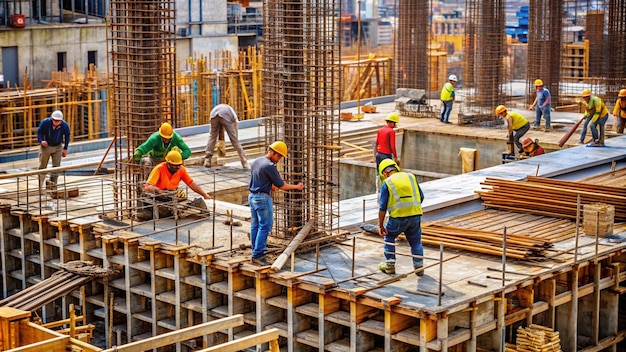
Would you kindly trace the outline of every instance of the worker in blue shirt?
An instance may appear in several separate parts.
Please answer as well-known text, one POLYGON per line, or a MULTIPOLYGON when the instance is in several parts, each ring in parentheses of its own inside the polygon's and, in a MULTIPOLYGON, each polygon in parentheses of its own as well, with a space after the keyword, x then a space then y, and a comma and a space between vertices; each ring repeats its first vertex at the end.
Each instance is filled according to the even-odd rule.
MULTIPOLYGON (((421 241, 421 217, 423 213, 422 206, 424 195, 414 175, 409 173, 402 172, 394 160, 386 159, 379 164, 379 172, 384 179, 380 189, 378 223, 379 221, 379 235, 384 238, 384 253, 385 261, 379 264, 379 270, 388 274, 395 274, 396 251, 395 240, 403 232, 410 245, 414 270, 420 270, 423 266, 423 247, 421 241), (388 211, 389 216, 385 224, 385 216, 388 211)), ((419 276, 424 276, 424 270, 414 272, 419 276)))
MULTIPOLYGON (((67 156, 70 139, 70 130, 69 126, 63 119, 63 114, 60 110, 56 110, 51 115, 40 123, 37 133, 38 141, 40 145, 39 158, 40 164, 38 169, 46 169, 50 158, 52 158, 52 167, 59 167, 61 162, 61 158, 67 156)), ((56 187, 56 183, 58 178, 58 174, 52 173, 48 182, 46 182, 46 187, 50 189, 56 187)), ((43 185, 46 176, 43 172, 39 177, 40 186, 43 185)))

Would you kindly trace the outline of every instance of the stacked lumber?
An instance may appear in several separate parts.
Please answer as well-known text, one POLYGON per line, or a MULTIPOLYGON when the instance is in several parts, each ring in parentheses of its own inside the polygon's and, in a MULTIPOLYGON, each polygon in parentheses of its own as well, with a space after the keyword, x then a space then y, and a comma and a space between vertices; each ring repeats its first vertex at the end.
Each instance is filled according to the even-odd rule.
POLYGON ((480 194, 483 201, 483 206, 506 210, 521 211, 548 216, 575 219, 577 211, 577 197, 580 196, 581 205, 596 203, 606 203, 615 207, 615 221, 626 221, 626 188, 596 185, 570 181, 556 180, 530 176, 524 181, 514 181, 502 179, 488 178, 481 183, 484 187, 475 193, 480 194))
POLYGON ((516 345, 512 344, 505 344, 505 352, 552 352, 550 351, 559 352, 561 351, 559 332, 554 332, 552 329, 539 325, 532 324, 526 328, 521 327, 517 330, 516 345))
MULTIPOLYGON (((422 230, 422 243, 432 245, 439 245, 441 242, 447 248, 453 248, 472 251, 490 255, 502 256, 503 234, 499 232, 469 229, 431 223, 429 224, 424 224, 422 230)), ((534 238, 527 234, 523 234, 507 233, 506 242, 506 252, 507 258, 520 259, 538 259, 544 257, 544 250, 552 245, 550 242, 539 238, 534 238)))

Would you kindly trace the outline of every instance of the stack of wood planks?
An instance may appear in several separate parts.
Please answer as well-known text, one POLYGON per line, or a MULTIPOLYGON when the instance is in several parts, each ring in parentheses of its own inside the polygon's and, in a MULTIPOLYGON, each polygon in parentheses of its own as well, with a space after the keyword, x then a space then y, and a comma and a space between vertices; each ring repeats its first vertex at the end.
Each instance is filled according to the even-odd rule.
MULTIPOLYGON (((423 225, 422 232, 422 243, 432 245, 439 245, 441 242, 447 248, 453 248, 493 255, 502 256, 503 234, 504 233, 455 227, 432 223, 423 225)), ((507 258, 520 259, 539 259, 544 256, 543 250, 551 246, 551 243, 543 239, 531 237, 527 234, 521 234, 509 233, 506 239, 506 252, 507 258)))
POLYGON ((505 352, 560 352, 561 350, 559 333, 552 330, 552 329, 539 325, 532 324, 526 328, 521 327, 517 330, 516 345, 507 343, 505 346, 505 352))
POLYGON ((605 203, 615 206, 615 221, 626 221, 626 188, 599 185, 529 176, 525 181, 515 181, 492 178, 488 178, 482 183, 483 189, 476 192, 482 196, 484 206, 494 208, 507 210, 520 211, 547 216, 574 219, 577 213, 577 197, 580 196, 581 205, 593 203, 605 203))

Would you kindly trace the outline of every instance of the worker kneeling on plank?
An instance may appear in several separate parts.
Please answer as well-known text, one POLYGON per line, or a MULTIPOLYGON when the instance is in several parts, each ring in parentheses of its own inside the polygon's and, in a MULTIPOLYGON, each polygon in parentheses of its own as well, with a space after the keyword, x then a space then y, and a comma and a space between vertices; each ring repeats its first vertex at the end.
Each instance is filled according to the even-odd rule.
MULTIPOLYGON (((423 193, 414 175, 409 173, 401 172, 399 167, 393 159, 384 159, 379 166, 379 173, 384 179, 380 189, 378 223, 379 221, 379 235, 385 239, 384 251, 385 261, 379 264, 379 269, 388 274, 395 274, 395 265, 396 259, 395 240, 403 232, 410 244, 414 269, 420 269, 423 265, 423 247, 421 241, 421 217, 423 213, 421 205, 424 197, 423 193), (389 211, 389 217, 384 225, 385 216, 389 211)), ((423 276, 423 270, 415 273, 419 276, 423 276)))
POLYGON ((545 152, 543 148, 539 145, 538 140, 538 139, 533 140, 529 137, 525 138, 522 144, 523 148, 523 152, 520 156, 521 159, 524 159, 532 157, 543 154, 545 154, 545 152))
MULTIPOLYGON (((205 200, 212 198, 194 182, 183 165, 183 159, 179 150, 175 149, 168 152, 164 162, 157 165, 151 172, 143 188, 144 192, 156 195, 155 200, 163 202, 167 202, 171 201, 176 197, 182 201, 186 199, 186 193, 184 189, 178 189, 181 180, 191 189, 202 196, 205 200)), ((148 209, 144 209, 138 213, 138 219, 143 220, 147 220, 152 219, 153 212, 148 209)), ((173 213, 171 207, 159 206, 159 217, 164 217, 169 216, 173 213)), ((203 199, 199 198, 193 200, 190 205, 196 208, 207 209, 206 204, 203 199)))

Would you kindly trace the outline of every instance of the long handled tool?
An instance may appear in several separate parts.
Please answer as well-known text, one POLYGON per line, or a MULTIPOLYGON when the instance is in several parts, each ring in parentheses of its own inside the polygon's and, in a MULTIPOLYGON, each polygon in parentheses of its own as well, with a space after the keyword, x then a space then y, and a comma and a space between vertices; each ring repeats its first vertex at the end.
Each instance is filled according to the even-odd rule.
POLYGON ((584 121, 586 117, 584 116, 571 128, 567 132, 558 142, 559 147, 561 147, 565 144, 578 128, 583 121, 584 121))

